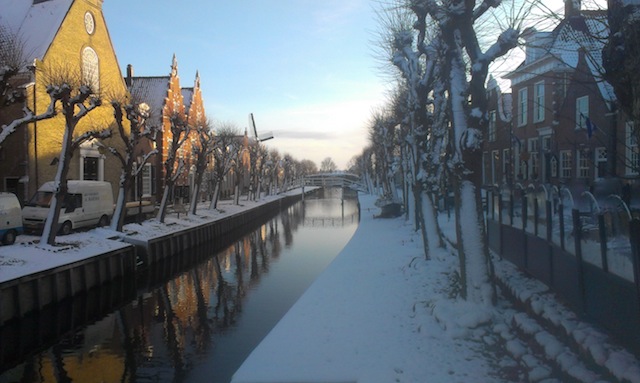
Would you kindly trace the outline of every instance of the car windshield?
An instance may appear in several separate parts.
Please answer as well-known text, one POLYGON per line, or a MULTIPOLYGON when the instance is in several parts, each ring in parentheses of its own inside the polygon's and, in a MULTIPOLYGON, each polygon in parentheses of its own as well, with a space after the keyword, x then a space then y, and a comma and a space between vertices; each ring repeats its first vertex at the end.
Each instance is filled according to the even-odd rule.
POLYGON ((38 191, 33 196, 26 205, 30 206, 49 207, 50 205, 53 194, 52 192, 38 191))

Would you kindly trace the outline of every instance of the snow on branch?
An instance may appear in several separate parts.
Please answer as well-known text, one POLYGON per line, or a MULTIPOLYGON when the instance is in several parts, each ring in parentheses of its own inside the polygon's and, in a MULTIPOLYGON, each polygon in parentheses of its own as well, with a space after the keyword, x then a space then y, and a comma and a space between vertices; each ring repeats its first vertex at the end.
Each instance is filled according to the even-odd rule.
POLYGON ((481 61, 487 64, 487 65, 505 54, 510 50, 516 47, 520 34, 519 30, 512 28, 508 28, 501 33, 497 40, 480 58, 481 61))

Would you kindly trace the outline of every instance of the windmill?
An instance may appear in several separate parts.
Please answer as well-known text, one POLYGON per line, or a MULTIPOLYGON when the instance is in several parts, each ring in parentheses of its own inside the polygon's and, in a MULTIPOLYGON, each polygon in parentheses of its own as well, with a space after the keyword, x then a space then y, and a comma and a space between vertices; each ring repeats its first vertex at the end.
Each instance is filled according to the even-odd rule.
POLYGON ((249 113, 249 124, 253 130, 254 136, 257 142, 262 142, 274 138, 273 134, 272 132, 268 132, 259 136, 257 132, 257 128, 256 127, 254 118, 253 113, 249 113))

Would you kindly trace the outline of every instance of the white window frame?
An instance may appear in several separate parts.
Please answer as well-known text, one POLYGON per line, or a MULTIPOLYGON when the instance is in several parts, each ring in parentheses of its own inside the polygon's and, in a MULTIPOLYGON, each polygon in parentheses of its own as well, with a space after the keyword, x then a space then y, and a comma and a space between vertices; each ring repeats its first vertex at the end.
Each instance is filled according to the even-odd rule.
POLYGON ((526 86, 518 91, 518 127, 525 126, 527 123, 527 102, 528 92, 526 86))
POLYGON ((82 74, 83 80, 86 84, 90 85, 93 93, 98 93, 100 89, 100 80, 99 59, 97 54, 93 48, 89 47, 85 47, 82 52, 82 74))
POLYGON ((498 179, 497 174, 498 164, 500 163, 499 154, 499 150, 492 150, 491 155, 491 184, 495 185, 496 184, 498 179))
POLYGON ((600 174, 600 164, 604 163, 605 168, 606 170, 607 162, 607 148, 605 147, 599 147, 595 148, 595 155, 594 159, 595 163, 594 170, 595 174, 595 178, 602 178, 606 175, 600 174))
POLYGON ((537 136, 536 138, 532 138, 528 140, 528 146, 530 156, 529 161, 529 178, 533 179, 532 178, 535 173, 537 179, 540 179, 541 175, 539 169, 539 139, 537 136))
POLYGON ((495 142, 496 140, 496 110, 490 110, 488 114, 488 141, 491 142, 495 142))
POLYGON ((533 122, 542 122, 545 118, 545 92, 544 81, 541 81, 534 84, 534 89, 533 122))
POLYGON ((577 153, 577 177, 582 179, 589 178, 589 153, 585 153, 583 150, 578 150, 577 153))
POLYGON ((560 156, 560 178, 567 179, 571 179, 572 177, 573 158, 571 150, 562 150, 559 152, 560 156))
POLYGON ((576 98, 576 113, 575 117, 576 125, 576 129, 586 129, 586 120, 589 116, 589 96, 584 96, 576 98))

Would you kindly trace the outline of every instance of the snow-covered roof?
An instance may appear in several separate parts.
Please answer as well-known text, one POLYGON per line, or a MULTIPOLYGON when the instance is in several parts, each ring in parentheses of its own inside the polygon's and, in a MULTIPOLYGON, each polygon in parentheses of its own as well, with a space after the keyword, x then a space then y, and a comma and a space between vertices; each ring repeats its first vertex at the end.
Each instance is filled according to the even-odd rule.
POLYGON ((24 51, 26 62, 32 62, 34 58, 42 59, 51 44, 59 29, 74 0, 48 0, 35 4, 30 0, 0 0, 0 25, 6 27, 9 32, 17 37, 24 46, 24 51))
POLYGON ((162 112, 169 87, 170 76, 155 76, 153 77, 132 77, 129 90, 133 98, 136 102, 145 102, 151 107, 151 122, 157 124, 157 127, 161 125, 162 112))
POLYGON ((604 72, 602 65, 602 50, 608 38, 609 30, 606 11, 596 10, 581 10, 580 15, 563 19, 557 27, 551 32, 533 32, 532 35, 537 34, 539 40, 533 42, 527 50, 531 49, 544 52, 538 55, 534 55, 532 60, 523 62, 515 71, 505 77, 512 79, 514 84, 539 74, 564 67, 576 69, 581 52, 583 52, 588 66, 598 85, 601 94, 604 100, 609 102, 616 101, 612 86, 601 78, 604 72))

